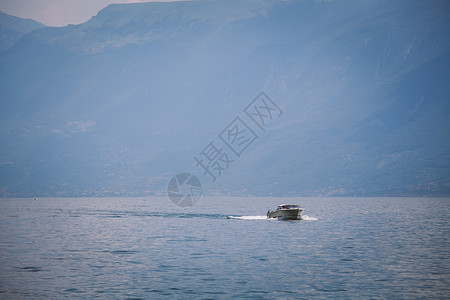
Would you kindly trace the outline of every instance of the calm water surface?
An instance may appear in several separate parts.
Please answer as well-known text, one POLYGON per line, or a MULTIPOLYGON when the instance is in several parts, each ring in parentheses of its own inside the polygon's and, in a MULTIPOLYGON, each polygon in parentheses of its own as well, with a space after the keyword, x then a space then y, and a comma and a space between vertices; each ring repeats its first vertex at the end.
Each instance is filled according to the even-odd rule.
POLYGON ((176 207, 167 198, 64 198, 60 199, 0 199, 0 298, 70 298, 221 299, 237 298, 260 299, 328 299, 333 298, 356 299, 442 299, 450 297, 450 198, 202 198, 196 206, 187 209, 176 207), (284 202, 300 204, 307 209, 305 220, 295 221, 277 221, 264 219, 265 212, 284 202))

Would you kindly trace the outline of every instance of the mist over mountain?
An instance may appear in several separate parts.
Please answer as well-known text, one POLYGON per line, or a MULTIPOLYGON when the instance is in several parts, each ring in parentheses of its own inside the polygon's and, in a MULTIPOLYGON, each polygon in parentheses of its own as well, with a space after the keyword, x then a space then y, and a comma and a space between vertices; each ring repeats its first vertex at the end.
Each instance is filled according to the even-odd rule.
POLYGON ((318 195, 385 196, 450 196, 450 6, 447 1, 315 1, 235 0, 229 1, 201 0, 180 2, 109 5, 85 24, 31 29, 13 43, 3 35, 3 20, 0 59, 0 197, 61 196, 165 195, 169 179, 179 172, 191 172, 201 180, 206 194, 303 196, 318 195), (252 130, 257 138, 238 156, 219 137, 237 116, 252 130), (267 126, 262 129, 243 110, 263 91, 283 111, 265 119, 267 126), (229 165, 220 172, 211 167, 216 177, 215 182, 195 160, 211 142, 229 156, 229 165))
POLYGON ((4 51, 12 46, 25 34, 37 29, 45 27, 45 25, 30 19, 25 19, 17 17, 12 16, 4 13, 0 11, 0 51, 4 51))

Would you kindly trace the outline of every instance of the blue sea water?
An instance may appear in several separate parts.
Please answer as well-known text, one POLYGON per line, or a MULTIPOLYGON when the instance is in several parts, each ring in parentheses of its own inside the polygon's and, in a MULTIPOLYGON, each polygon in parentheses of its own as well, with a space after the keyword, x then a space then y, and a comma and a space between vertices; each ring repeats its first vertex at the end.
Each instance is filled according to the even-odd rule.
POLYGON ((328 299, 332 298, 355 299, 442 299, 450 297, 450 227, 449 222, 450 198, 203 198, 192 208, 176 208, 167 198, 90 198, 0 199, 0 299, 28 298, 64 298, 221 299, 237 298, 252 299, 328 299), (282 203, 300 204, 307 210, 304 220, 294 221, 265 220, 264 213, 282 203))

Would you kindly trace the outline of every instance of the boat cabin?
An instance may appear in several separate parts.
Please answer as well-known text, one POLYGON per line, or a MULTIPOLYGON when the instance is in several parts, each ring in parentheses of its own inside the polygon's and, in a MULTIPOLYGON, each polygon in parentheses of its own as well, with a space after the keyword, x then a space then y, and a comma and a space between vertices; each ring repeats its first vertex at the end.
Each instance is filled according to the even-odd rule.
POLYGON ((299 205, 287 204, 281 204, 283 205, 279 205, 277 209, 279 210, 286 209, 299 209, 299 205))

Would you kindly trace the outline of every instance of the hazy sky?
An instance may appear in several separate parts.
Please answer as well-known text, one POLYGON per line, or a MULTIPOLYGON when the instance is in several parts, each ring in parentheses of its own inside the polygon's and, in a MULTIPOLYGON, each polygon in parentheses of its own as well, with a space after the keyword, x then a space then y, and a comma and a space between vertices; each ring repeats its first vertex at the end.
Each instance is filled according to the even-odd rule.
POLYGON ((68 24, 79 24, 88 20, 106 6, 112 3, 127 3, 150 2, 164 2, 175 1, 173 0, 90 0, 0 0, 0 10, 8 14, 24 18, 30 18, 49 26, 64 26, 68 24))

